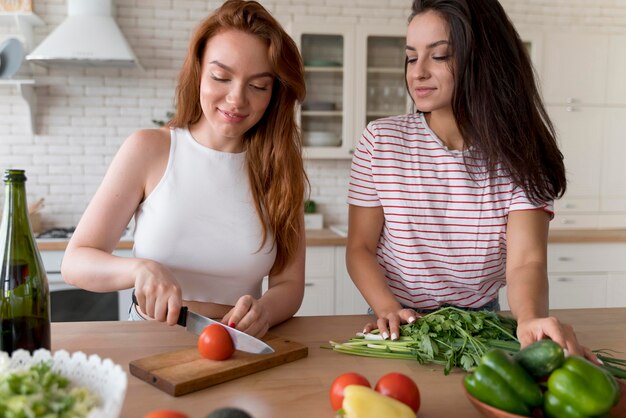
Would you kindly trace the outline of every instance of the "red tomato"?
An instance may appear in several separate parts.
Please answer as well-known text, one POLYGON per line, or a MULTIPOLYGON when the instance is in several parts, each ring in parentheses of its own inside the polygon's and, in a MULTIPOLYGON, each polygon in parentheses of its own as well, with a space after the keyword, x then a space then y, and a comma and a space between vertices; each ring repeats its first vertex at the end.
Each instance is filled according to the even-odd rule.
POLYGON ((157 410, 149 413, 142 418, 189 418, 188 416, 180 412, 172 410, 157 410))
POLYGON ((415 412, 419 411, 420 403, 420 394, 416 383, 409 377, 400 373, 388 373, 381 377, 376 384, 375 390, 384 395, 395 399, 407 405, 415 412))
POLYGON ((369 381, 363 376, 357 373, 352 372, 348 373, 345 373, 339 376, 332 382, 329 393, 330 397, 331 405, 334 411, 341 409, 344 397, 343 393, 346 386, 351 385, 359 385, 371 387, 369 381))
POLYGON ((202 357, 212 360, 225 360, 231 357, 235 350, 233 342, 227 330, 222 325, 216 324, 209 325, 203 330, 198 339, 198 350, 202 357))

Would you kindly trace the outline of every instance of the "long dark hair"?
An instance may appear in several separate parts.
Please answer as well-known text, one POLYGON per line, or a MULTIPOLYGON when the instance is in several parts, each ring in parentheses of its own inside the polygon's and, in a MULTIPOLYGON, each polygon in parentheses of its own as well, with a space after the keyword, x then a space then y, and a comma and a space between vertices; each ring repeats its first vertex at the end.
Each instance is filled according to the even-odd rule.
POLYGON ((434 11, 444 18, 448 25, 453 56, 454 88, 452 107, 455 118, 466 147, 473 156, 484 160, 489 171, 495 172, 499 163, 516 185, 523 189, 531 200, 537 202, 561 197, 567 188, 563 156, 558 147, 554 128, 545 109, 535 81, 535 73, 528 52, 514 26, 497 0, 414 0, 409 21, 415 16, 429 10, 434 11))
POLYGON ((263 228, 262 243, 266 241, 269 229, 273 234, 277 249, 277 256, 272 270, 273 274, 280 272, 296 254, 303 229, 301 220, 308 183, 301 154, 302 140, 296 123, 295 104, 304 100, 306 92, 303 61, 295 43, 282 27, 262 5, 256 1, 228 0, 212 14, 199 24, 191 39, 186 59, 181 70, 176 95, 176 113, 168 125, 174 127, 185 127, 198 121, 202 116, 199 93, 203 55, 207 42, 218 33, 227 30, 238 30, 258 37, 269 45, 269 60, 276 75, 269 105, 260 121, 244 135, 248 172, 253 197, 263 228))

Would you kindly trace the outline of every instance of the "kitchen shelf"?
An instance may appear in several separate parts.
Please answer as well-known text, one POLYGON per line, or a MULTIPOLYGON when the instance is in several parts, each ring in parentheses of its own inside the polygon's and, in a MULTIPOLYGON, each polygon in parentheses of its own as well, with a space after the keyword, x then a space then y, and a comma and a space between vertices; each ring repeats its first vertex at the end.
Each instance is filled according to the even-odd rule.
POLYGON ((36 102, 36 98, 34 90, 35 80, 31 79, 10 79, 6 80, 2 79, 0 82, 0 86, 15 86, 19 91, 22 97, 28 106, 29 124, 30 132, 31 134, 35 132, 35 118, 34 118, 36 102))
POLYGON ((378 67, 371 67, 367 69, 368 74, 369 73, 386 74, 399 74, 403 75, 404 73, 404 68, 400 68, 378 67))
MULTIPOLYGON (((33 27, 38 26, 43 26, 45 22, 37 15, 32 12, 0 12, 0 23, 8 22, 10 21, 14 23, 22 37, 25 43, 26 51, 29 52, 33 49, 33 27)), ((32 79, 4 79, 0 81, 0 86, 14 86, 19 90, 20 94, 28 106, 29 126, 30 132, 32 135, 35 131, 35 117, 36 99, 34 87, 36 81, 32 79)))
POLYGON ((5 23, 3 22, 11 21, 15 24, 24 38, 26 43, 26 47, 29 52, 33 47, 33 26, 43 26, 45 22, 37 15, 31 12, 0 12, 0 22, 5 23))
POLYGON ((336 67, 334 66, 330 67, 309 66, 304 66, 305 72, 313 73, 316 72, 343 72, 343 67, 336 67))
POLYGON ((301 113, 302 116, 318 117, 337 116, 342 116, 344 111, 338 110, 318 111, 312 110, 302 110, 301 113))

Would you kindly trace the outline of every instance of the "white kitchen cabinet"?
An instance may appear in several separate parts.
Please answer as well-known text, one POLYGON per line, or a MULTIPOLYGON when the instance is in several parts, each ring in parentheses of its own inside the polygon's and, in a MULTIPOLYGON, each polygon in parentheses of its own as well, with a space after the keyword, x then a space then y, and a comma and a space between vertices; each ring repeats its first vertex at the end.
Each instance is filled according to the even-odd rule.
POLYGON ((545 32, 543 45, 542 68, 543 99, 549 104, 592 104, 601 105, 605 103, 607 84, 607 74, 609 43, 609 36, 601 33, 578 32, 545 32))
POLYGON ((551 225, 553 229, 582 229, 597 228, 599 218, 601 185, 603 165, 604 133, 604 109, 596 107, 573 105, 568 106, 552 105, 546 107, 555 127, 560 148, 564 156, 564 162, 568 181, 566 194, 554 203, 556 215, 551 225))
POLYGON ((626 307, 626 271, 622 272, 609 273, 607 281, 607 307, 626 307))
MULTIPOLYGON (((626 307, 626 243, 574 243, 570 244, 548 244, 548 271, 550 290, 549 301, 551 309, 626 307)), ((502 310, 508 310, 509 306, 506 297, 506 287, 500 290, 500 302, 502 310)))
POLYGON ((305 67, 305 75, 307 87, 307 96, 299 112, 299 120, 304 142, 304 157, 309 158, 349 158, 352 147, 354 134, 352 113, 354 106, 354 84, 353 80, 355 69, 354 46, 354 27, 349 25, 300 22, 291 26, 291 34, 298 46, 302 55, 305 67))
POLYGON ((348 273, 345 260, 346 250, 346 246, 336 246, 335 249, 335 307, 334 312, 336 315, 367 314, 369 306, 351 279, 348 273))
POLYGON ((334 247, 330 246, 309 246, 306 250, 305 277, 305 287, 304 298, 301 306, 295 316, 333 315, 334 311, 334 286, 335 262, 334 247))
POLYGON ((607 273, 586 274, 580 273, 549 273, 549 284, 550 288, 549 299, 549 305, 551 309, 556 309, 601 308, 606 306, 607 302, 607 273))
POLYGON ((305 23, 292 24, 290 31, 303 56, 307 86, 307 97, 300 111, 300 123, 305 143, 304 158, 345 159, 351 158, 355 143, 368 122, 381 117, 406 113, 408 101, 404 83, 405 27, 352 25, 347 24, 305 23), (310 134, 328 133, 341 139, 336 144, 328 146, 311 144, 310 134))
POLYGON ((624 76, 626 71, 626 35, 621 34, 612 34, 609 36, 608 57, 608 71, 607 78, 606 103, 609 105, 622 105, 626 104, 626 77, 624 76))
POLYGON ((626 175, 626 169, 622 157, 626 151, 626 143, 623 139, 626 124, 626 36, 617 34, 593 33, 548 32, 544 34, 542 75, 543 93, 549 114, 556 128, 560 147, 564 155, 568 187, 565 196, 555 203, 556 215, 551 227, 558 229, 626 228, 626 188, 622 180, 626 175), (584 59, 580 58, 584 51, 584 59))
POLYGON ((576 106, 548 106, 547 110, 555 126, 560 148, 564 156, 564 160, 568 182, 566 194, 563 199, 556 202, 556 210, 561 211, 597 211, 599 207, 600 186, 603 146, 603 110, 599 108, 576 106))
MULTIPOLYGON (((621 213, 626 220, 626 200, 625 165, 624 161, 626 154, 626 107, 612 107, 604 110, 604 145, 602 159, 602 172, 601 191, 600 210, 604 213, 621 213)), ((626 228, 626 222, 615 225, 615 227, 626 228)), ((624 65, 622 76, 626 76, 626 65, 624 65)), ((626 91, 624 94, 626 101, 626 91)))
POLYGON ((563 198, 555 202, 556 215, 550 227, 558 229, 626 228, 626 188, 623 179, 626 175, 626 167, 623 162, 623 157, 626 153, 626 142, 623 137, 626 130, 626 107, 617 107, 565 106, 553 105, 547 107, 556 128, 560 147, 563 153, 568 181, 567 191, 563 198))
POLYGON ((347 272, 345 261, 345 246, 308 246, 306 250, 305 279, 305 292, 302 304, 295 316, 366 314, 368 309, 367 304, 351 280, 347 272))
POLYGON ((360 135, 368 123, 379 118, 407 113, 410 103, 405 80, 404 71, 406 36, 406 28, 400 28, 396 26, 383 26, 359 25, 356 29, 356 52, 355 95, 356 99, 354 109, 355 135, 355 142, 357 142, 360 135))

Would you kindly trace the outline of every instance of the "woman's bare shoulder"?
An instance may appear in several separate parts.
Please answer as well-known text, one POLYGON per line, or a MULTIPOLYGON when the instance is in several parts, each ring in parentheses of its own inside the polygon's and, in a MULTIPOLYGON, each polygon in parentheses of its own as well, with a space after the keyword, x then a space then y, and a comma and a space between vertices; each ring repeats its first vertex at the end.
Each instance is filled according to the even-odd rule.
POLYGON ((153 129, 142 129, 135 132, 128 137, 123 144, 123 148, 130 148, 130 151, 135 151, 153 153, 161 153, 169 151, 171 136, 170 130, 167 128, 155 128, 153 129))

